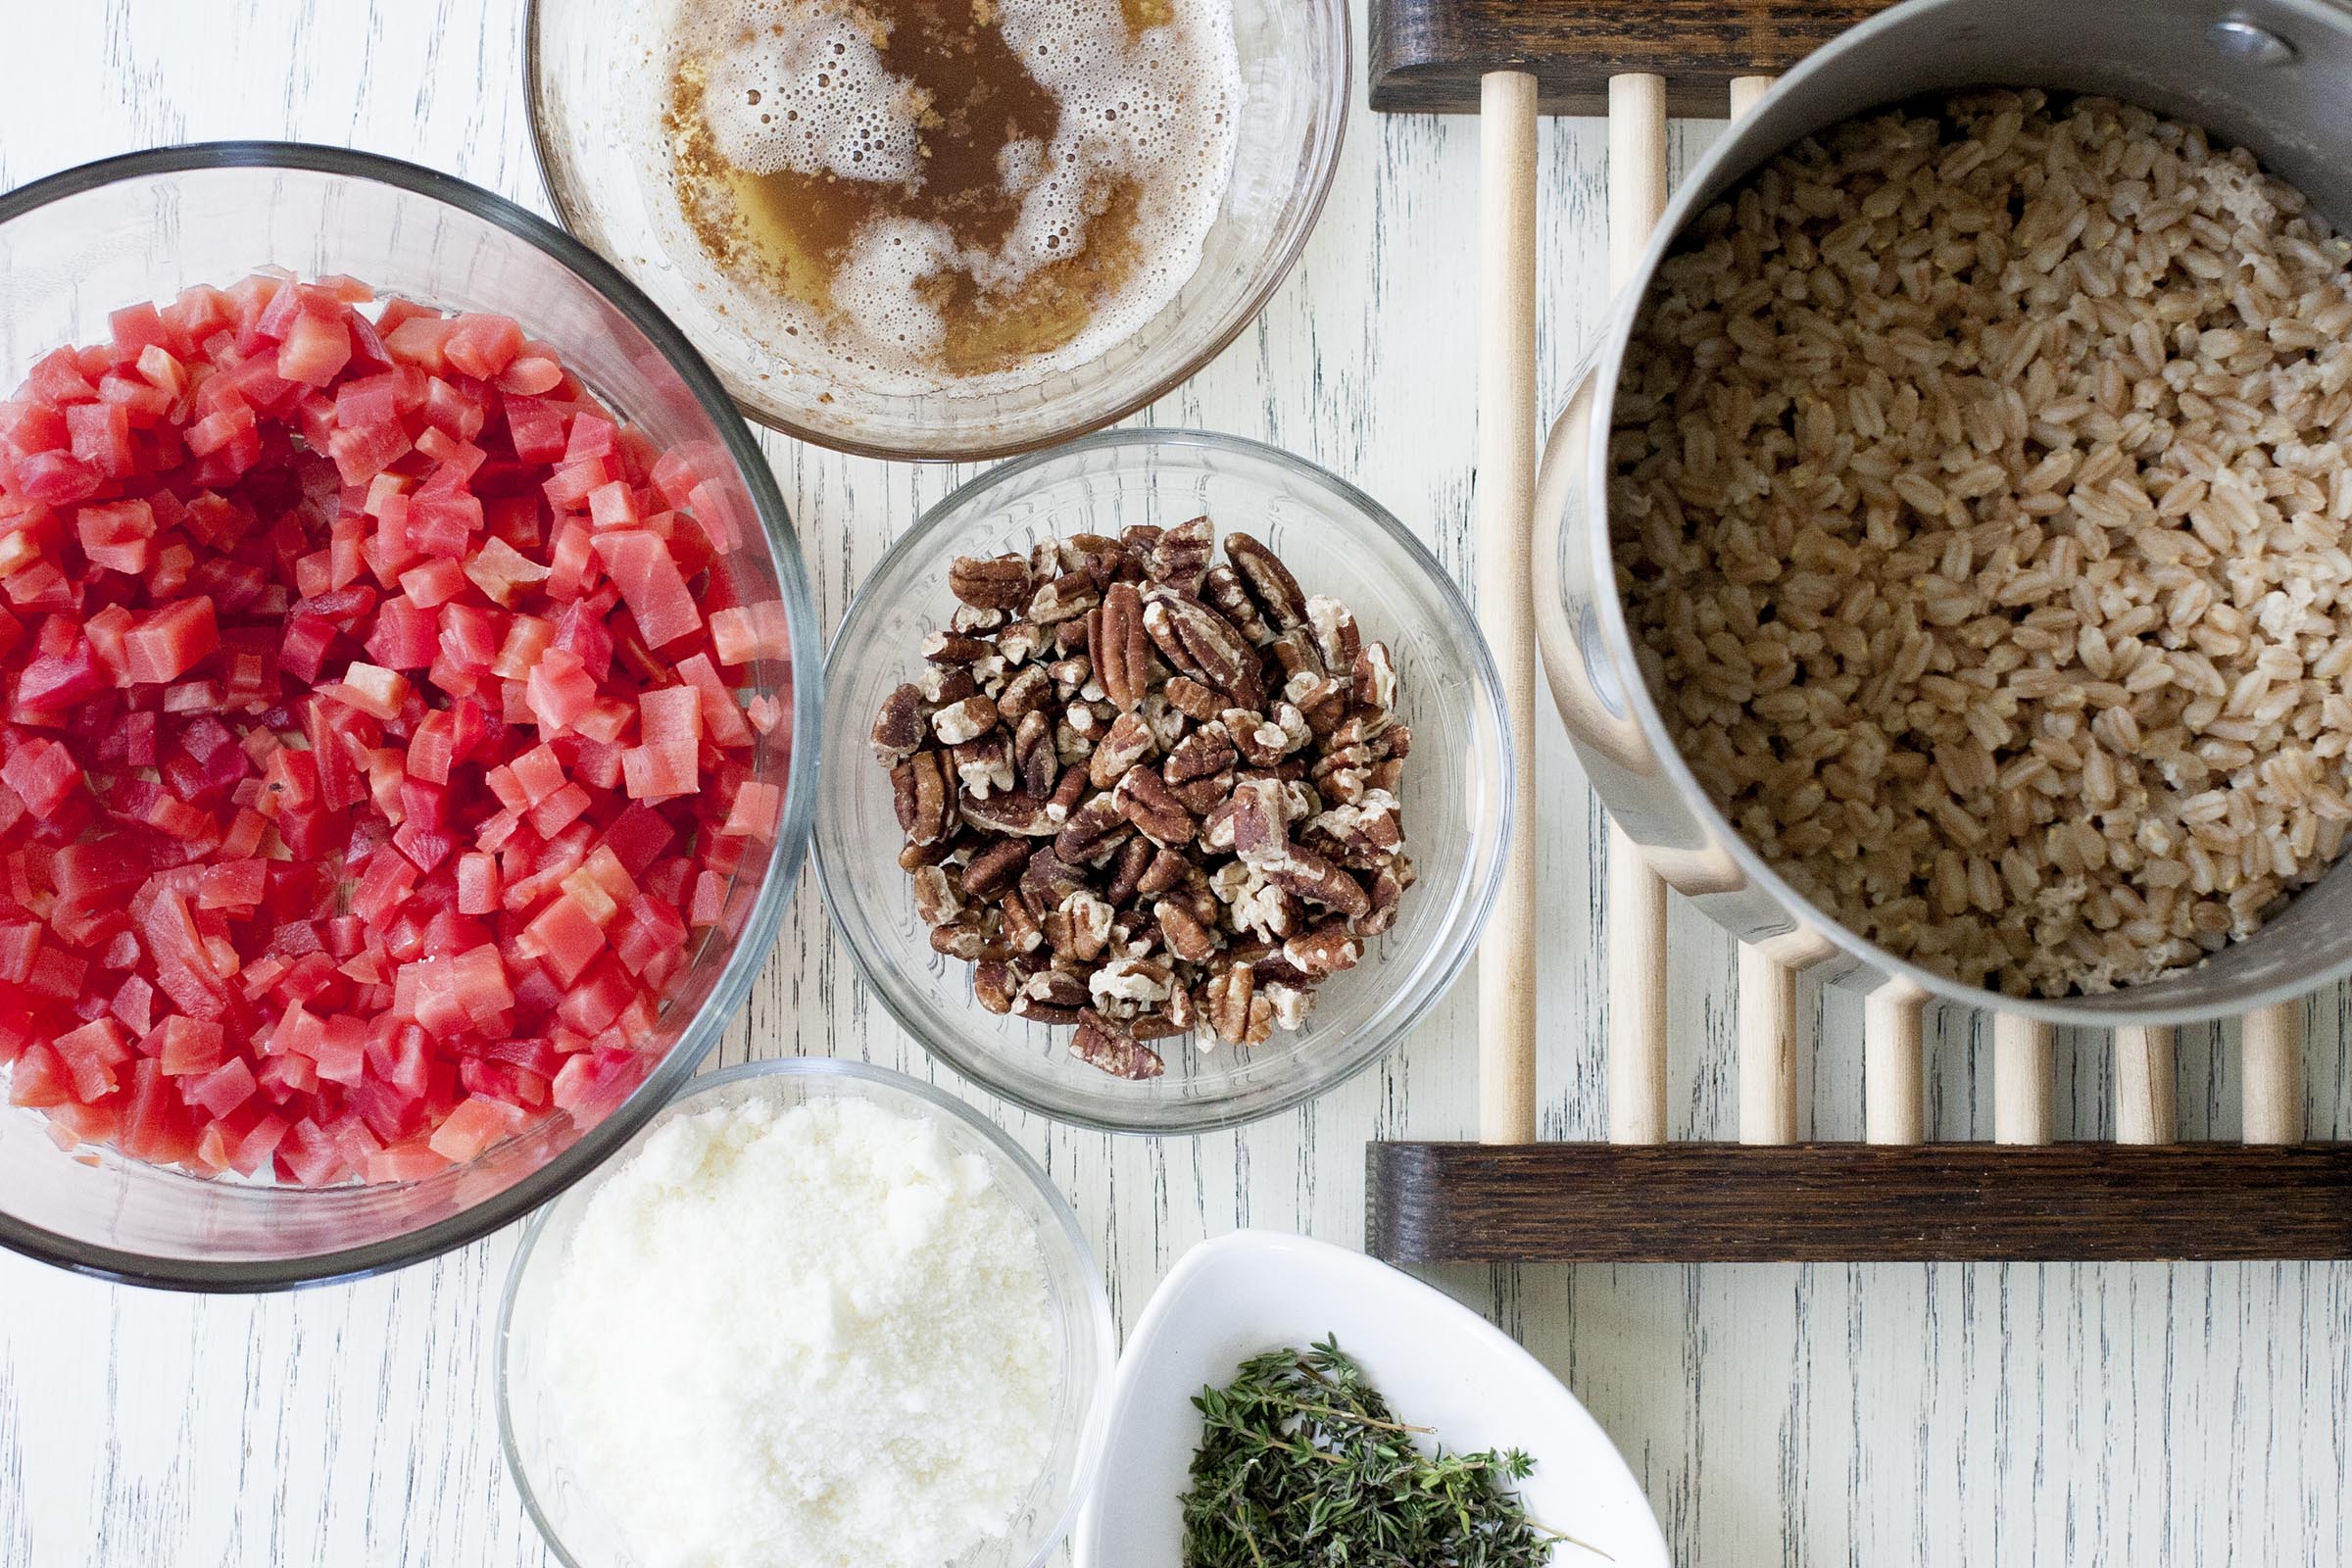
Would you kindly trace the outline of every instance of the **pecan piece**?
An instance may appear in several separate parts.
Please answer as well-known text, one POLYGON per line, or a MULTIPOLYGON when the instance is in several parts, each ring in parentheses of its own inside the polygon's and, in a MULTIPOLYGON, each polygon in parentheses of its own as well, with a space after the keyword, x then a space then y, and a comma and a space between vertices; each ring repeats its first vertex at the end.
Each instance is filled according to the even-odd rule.
POLYGON ((1333 598, 1317 595, 1306 602, 1307 620, 1323 668, 1329 671, 1345 672, 1352 670, 1361 645, 1360 635, 1353 614, 1345 604, 1333 598))
POLYGON ((1157 770, 1141 767, 1132 769, 1122 778, 1113 793, 1119 810, 1147 838, 1166 849, 1190 844, 1197 830, 1194 816, 1171 792, 1157 770))
POLYGON ((1090 797, 1073 811, 1054 838, 1054 847, 1062 861, 1073 866, 1103 863, 1120 847, 1132 829, 1112 792, 1102 792, 1090 797))
POLYGON ((974 996, 984 1010, 1000 1016, 1009 1013, 1012 1005, 1013 986, 1009 965, 1004 961, 981 962, 974 971, 974 996))
POLYGON ((952 632, 935 632, 925 639, 920 650, 922 657, 930 663, 972 665, 984 660, 1000 657, 993 643, 978 637, 952 632))
POLYGON ((921 671, 914 683, 927 707, 926 711, 960 702, 978 691, 977 679, 970 667, 955 665, 930 665, 921 671))
POLYGON ((940 710, 932 715, 932 729, 942 743, 951 746, 973 740, 993 729, 998 721, 998 710, 991 698, 976 694, 940 710))
POLYGON ((1351 687, 1327 675, 1310 671, 1302 671, 1286 682, 1283 697, 1299 710, 1312 734, 1325 737, 1334 732, 1347 717, 1351 687))
POLYGON ((1223 720, 1211 720, 1184 738, 1170 754, 1163 767, 1163 774, 1170 784, 1179 785, 1219 773, 1233 765, 1238 755, 1223 720))
POLYGON ((1198 595, 1213 550, 1213 534, 1209 519, 1202 515, 1162 533, 1152 545, 1146 570, 1150 580, 1198 595))
POLYGON ((1057 907, 1072 894, 1084 890, 1087 884, 1083 870, 1062 859, 1052 843, 1036 846, 1029 855, 1018 881, 1023 895, 1036 907, 1050 909, 1057 907))
POLYGON ((1300 1028, 1311 1010, 1315 998, 1314 990, 1276 981, 1269 981, 1259 988, 1270 1005, 1275 1026, 1286 1031, 1295 1031, 1300 1028))
POLYGON ((1216 933, 1197 917, 1194 911, 1175 900, 1162 899, 1154 906, 1153 912, 1168 952, 1178 959, 1197 964, 1206 963, 1215 954, 1219 945, 1216 933))
POLYGON ((1354 921, 1355 930, 1366 937, 1381 935, 1394 927, 1402 895, 1412 884, 1416 876, 1409 856, 1397 853, 1389 863, 1373 873, 1368 894, 1371 906, 1369 912, 1354 921))
POLYGON ((1167 854, 1138 834, 1129 837, 1112 865, 1103 896, 1114 908, 1126 906, 1137 896, 1143 880, 1157 862, 1157 857, 1167 854))
POLYGON ((1042 711, 1030 711, 1020 717, 1015 728, 1011 745, 1011 761, 1023 788, 1035 797, 1049 798, 1060 778, 1061 764, 1054 739, 1054 722, 1042 711))
POLYGON ((1097 747, 1089 761, 1089 778, 1097 788, 1107 789, 1116 785, 1130 770, 1150 757, 1155 749, 1155 742, 1149 728, 1137 714, 1127 711, 1114 720, 1108 733, 1097 747))
POLYGON ((1229 813, 1230 848, 1245 862, 1258 867, 1282 857, 1289 848, 1288 819, 1280 781, 1264 778, 1250 778, 1236 784, 1225 808, 1229 813))
POLYGON ((1016 784, 1012 743, 1001 732, 994 732, 954 747, 953 754, 960 785, 966 794, 979 798, 1011 790, 1016 784))
POLYGON ((1230 620, 1201 601, 1168 588, 1154 587, 1145 599, 1144 623, 1152 640, 1179 669, 1223 693, 1241 707, 1259 707, 1265 694, 1256 652, 1230 620))
POLYGON ((1276 630, 1265 618, 1238 571, 1229 564, 1221 564, 1211 568, 1204 578, 1200 597, 1232 624, 1252 648, 1266 648, 1276 640, 1276 630))
POLYGON ((1333 975, 1355 966, 1363 956, 1363 944, 1344 920, 1328 920, 1287 940, 1282 951, 1284 958, 1306 977, 1310 984, 1319 984, 1333 975))
POLYGON ((1362 646, 1351 667, 1352 695, 1357 707, 1383 718, 1392 711, 1396 698, 1396 676, 1392 656, 1385 643, 1373 642, 1362 646))
POLYGON ((964 820, 977 830, 1020 837, 1048 837, 1055 832, 1057 826, 1047 818, 1044 802, 1026 793, 1016 792, 993 796, 984 801, 966 800, 960 805, 964 820))
POLYGON ((1052 647, 1052 640, 1045 629, 1030 621, 1014 621, 999 633, 995 641, 996 650, 1011 667, 1025 665, 1052 647))
POLYGON ((1090 615, 1089 659, 1106 699, 1123 712, 1132 712, 1148 692, 1151 670, 1151 640, 1144 626, 1143 599, 1134 584, 1119 581, 1106 590, 1102 608, 1090 615))
MULTIPOLYGON (((1227 709, 1220 721, 1240 756, 1255 768, 1277 767, 1292 748, 1289 737, 1281 727, 1259 712, 1238 709, 1227 709)), ((1284 708, 1297 711, 1291 705, 1285 704, 1284 708)))
POLYGON ((1013 611, 1023 605, 1030 596, 1030 566, 1028 561, 1014 554, 986 559, 964 557, 956 559, 949 567, 949 589, 962 604, 981 610, 1013 611))
POLYGON ((1135 891, 1146 897, 1156 898, 1185 884, 1194 868, 1190 859, 1179 849, 1157 848, 1137 881, 1135 891))
POLYGON ((1267 651, 1286 681, 1304 672, 1325 673, 1320 654, 1310 632, 1304 628, 1295 628, 1284 633, 1268 646, 1267 651))
POLYGON ((1055 824, 1065 823, 1085 795, 1088 787, 1087 768, 1082 764, 1074 762, 1065 768, 1046 806, 1046 813, 1049 821, 1055 824))
POLYGON ((1014 1001, 1013 1008, 1017 1015, 1035 1021, 1060 1025, 1076 1024, 1090 998, 1085 983, 1074 974, 1058 969, 1048 969, 1030 977, 1014 1001))
POLYGON ((1196 1000, 1199 1010, 1219 1039, 1230 1045, 1260 1045, 1270 1038, 1273 1011, 1270 1003, 1256 995, 1254 964, 1240 961, 1210 977, 1196 1000))
POLYGON ((1091 1008, 1082 1013, 1070 1045, 1072 1054, 1104 1072, 1127 1079, 1144 1080, 1159 1077, 1165 1071, 1161 1056, 1091 1008))
POLYGON ((974 853, 963 872, 964 891, 973 898, 994 901, 1015 885, 1031 857, 1030 845, 1019 839, 1001 839, 974 853))
POLYGON ((1171 792, 1187 809, 1203 816, 1213 810, 1229 797, 1236 779, 1236 772, 1231 768, 1225 768, 1214 774, 1171 786, 1171 792))
POLYGON ((1108 942, 1114 915, 1112 906, 1089 891, 1081 889, 1068 894, 1055 910, 1066 936, 1064 941, 1054 943, 1056 951, 1081 961, 1092 962, 1102 956, 1108 942))
POLYGON ((1037 952, 1045 943, 1045 933, 1039 918, 1016 894, 1007 894, 999 904, 1003 935, 1014 954, 1027 954, 1037 952))
POLYGON ((894 806, 900 825, 914 844, 935 845, 952 832, 959 801, 954 774, 942 753, 923 750, 901 763, 893 772, 894 806))
POLYGON ((896 766, 921 748, 927 739, 930 708, 918 686, 908 683, 898 687, 885 700, 878 711, 870 735, 871 744, 878 759, 887 766, 896 766))
POLYGON ((1168 966, 1141 958, 1118 958, 1098 967, 1086 982, 1096 1010, 1109 1017, 1130 1018, 1153 1009, 1167 999, 1174 980, 1168 966))
POLYGON ((1185 675, 1176 675, 1170 679, 1164 690, 1165 698, 1171 708, 1197 721, 1205 723, 1216 718, 1226 706, 1225 699, 1210 688, 1185 675))
POLYGON ((1332 750, 1315 762, 1309 774, 1319 791, 1331 800, 1347 803, 1360 802, 1369 792, 1368 774, 1374 762, 1368 748, 1359 745, 1332 750))
POLYGON ((962 900, 955 878, 944 865, 921 866, 912 876, 913 896, 918 916, 928 926, 935 927, 955 922, 963 912, 962 900))
POLYGON ((1359 917, 1370 912, 1371 901, 1362 884, 1341 867, 1313 852, 1292 844, 1277 855, 1258 863, 1258 869, 1269 883, 1309 903, 1321 905, 1345 916, 1359 917))
POLYGON ((1026 618, 1042 626, 1050 626, 1083 615, 1101 602, 1101 593, 1089 574, 1082 570, 1068 573, 1038 588, 1027 605, 1026 618))
POLYGON ((996 697, 1000 719, 1015 726, 1032 714, 1044 711, 1054 698, 1054 679, 1043 665, 1029 664, 1023 666, 1008 679, 996 697))
POLYGON ((1358 802, 1338 804, 1310 820, 1308 828, 1336 847, 1339 862, 1352 869, 1375 870, 1388 862, 1404 843, 1396 799, 1385 791, 1366 791, 1358 802))
POLYGON ((1007 961, 1013 954, 1000 936, 991 930, 984 917, 975 911, 968 911, 956 921, 932 928, 929 942, 935 952, 969 962, 1007 961))
POLYGON ((1223 541, 1226 554, 1278 632, 1287 632, 1307 624, 1307 602, 1295 576, 1272 551, 1248 532, 1229 532, 1223 541))

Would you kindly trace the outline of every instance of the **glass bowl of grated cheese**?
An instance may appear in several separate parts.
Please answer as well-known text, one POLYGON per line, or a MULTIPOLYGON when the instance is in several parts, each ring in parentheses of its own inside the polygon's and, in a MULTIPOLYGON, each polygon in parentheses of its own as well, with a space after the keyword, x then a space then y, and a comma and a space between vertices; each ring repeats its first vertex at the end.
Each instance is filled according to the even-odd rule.
POLYGON ((1113 1324, 1099 1270, 1067 1201, 1017 1145, 970 1108, 921 1081, 860 1063, 802 1058, 751 1064, 705 1077, 659 1113, 602 1171, 544 1209, 522 1240, 501 1306, 496 1372, 501 1446, 527 1512, 567 1568, 676 1568, 718 1560, 751 1568, 1037 1568, 1055 1554, 1093 1479, 1115 1354, 1113 1324))

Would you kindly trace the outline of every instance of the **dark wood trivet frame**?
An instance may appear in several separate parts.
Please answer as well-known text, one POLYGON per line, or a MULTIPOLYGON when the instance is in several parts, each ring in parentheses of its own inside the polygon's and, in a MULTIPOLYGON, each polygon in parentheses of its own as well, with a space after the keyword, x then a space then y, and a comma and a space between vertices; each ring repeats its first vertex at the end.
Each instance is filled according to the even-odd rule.
POLYGON ((1609 871, 1609 1145, 1536 1143, 1531 762, 1534 653, 1527 565, 1534 475, 1535 123, 1539 113, 1609 113, 1612 281, 1626 283, 1665 205, 1666 115, 1742 114, 1782 71, 1889 0, 1373 0, 1370 93, 1376 111, 1482 113, 1480 609, 1520 740, 1519 843, 1481 958, 1480 1143, 1373 1144, 1368 1152, 1367 1247, 1376 1256, 1407 1262, 2261 1259, 2352 1258, 2352 1143, 2304 1143, 2301 1005, 2270 1007, 2244 1020, 2244 1144, 2177 1144, 2175 1037, 2171 1029, 2122 1029, 2116 1038, 2116 1143, 2051 1145, 2049 1028, 2018 1016, 1994 1017, 1995 1143, 1924 1145, 1921 996, 1885 986, 1865 1008, 1866 1144, 1797 1143, 1792 956, 1741 949, 1739 1144, 1666 1143, 1664 886, 1622 834, 1611 833, 1609 871))

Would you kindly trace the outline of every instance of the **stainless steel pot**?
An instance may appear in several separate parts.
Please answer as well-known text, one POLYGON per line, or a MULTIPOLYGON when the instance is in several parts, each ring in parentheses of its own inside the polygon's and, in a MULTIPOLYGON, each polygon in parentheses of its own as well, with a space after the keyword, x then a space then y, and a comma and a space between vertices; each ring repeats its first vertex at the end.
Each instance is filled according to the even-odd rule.
POLYGON ((1549 439, 1537 498, 1534 589, 1539 635, 1551 687, 1590 778, 1618 824, 1646 851, 1656 871, 1737 935, 1794 966, 1823 965, 1825 976, 1866 991, 1903 980, 1935 996, 2066 1025, 2178 1024, 2235 1014, 2300 996, 2352 972, 2352 860, 2339 865, 2258 933, 2192 969, 2125 991, 2057 1001, 2012 999, 1939 976, 1884 952, 1801 898, 1755 854, 1714 807, 1676 749, 1640 675, 1615 580, 1606 510, 1606 453, 1614 397, 1638 304, 1686 222, 1784 147, 1855 115, 1916 96, 1977 85, 2035 86, 2106 94, 2187 120, 2254 152, 2270 170, 2299 186, 2339 229, 2352 227, 2352 2, 2322 0, 1907 0, 1825 47, 1793 71, 1690 172, 1549 439))

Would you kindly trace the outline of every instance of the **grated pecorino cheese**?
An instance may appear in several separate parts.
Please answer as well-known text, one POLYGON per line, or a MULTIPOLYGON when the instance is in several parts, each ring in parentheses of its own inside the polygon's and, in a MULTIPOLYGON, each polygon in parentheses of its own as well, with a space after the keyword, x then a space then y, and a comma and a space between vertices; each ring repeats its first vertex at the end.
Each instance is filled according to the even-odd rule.
POLYGON ((1049 1456, 1055 1360, 1041 1250, 1030 1224, 979 1157, 956 1152, 937 1123, 844 1098, 785 1107, 761 1100, 671 1120, 593 1196, 572 1242, 549 1334, 549 1377, 582 1480, 599 1495, 647 1568, 938 1568, 982 1540, 1002 1537, 1049 1456))

